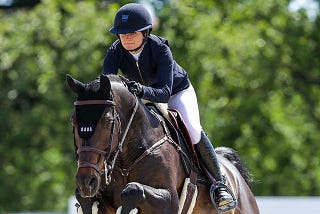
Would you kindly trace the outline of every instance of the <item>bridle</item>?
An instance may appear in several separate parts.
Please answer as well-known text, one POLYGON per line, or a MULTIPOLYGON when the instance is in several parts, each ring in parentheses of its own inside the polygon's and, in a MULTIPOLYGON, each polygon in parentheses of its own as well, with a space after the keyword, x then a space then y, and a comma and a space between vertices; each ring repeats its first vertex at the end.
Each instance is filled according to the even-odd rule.
POLYGON ((112 145, 113 139, 115 132, 115 120, 117 120, 120 125, 119 125, 117 134, 120 134, 121 130, 121 124, 119 115, 115 109, 116 104, 113 99, 111 100, 83 100, 74 102, 74 106, 89 105, 106 105, 106 107, 112 107, 113 115, 112 125, 111 130, 110 136, 108 140, 107 146, 105 150, 100 149, 90 146, 84 146, 80 145, 77 151, 79 155, 82 152, 93 152, 99 154, 100 156, 98 163, 94 164, 86 161, 78 161, 78 168, 85 168, 89 167, 95 169, 100 175, 105 174, 105 181, 107 186, 111 181, 111 177, 115 164, 117 158, 120 152, 122 152, 122 148, 129 129, 131 125, 138 108, 138 99, 139 98, 135 97, 135 105, 121 139, 115 151, 111 152, 112 145), (102 164, 102 160, 104 165, 104 171, 98 167, 102 164), (109 160, 112 155, 114 157, 110 160, 109 160), (110 152, 107 151, 110 149, 110 152), (110 154, 113 153, 113 155, 110 154))
POLYGON ((117 120, 119 124, 118 129, 118 139, 121 134, 121 124, 119 115, 115 109, 116 104, 113 100, 90 100, 76 101, 73 105, 105 105, 113 108, 113 121, 110 136, 108 140, 108 145, 105 150, 100 149, 90 146, 84 146, 80 145, 78 149, 78 155, 82 152, 93 152, 99 154, 100 156, 98 163, 94 164, 89 162, 82 161, 78 161, 78 169, 81 168, 89 167, 94 169, 101 175, 105 174, 105 181, 107 186, 111 181, 111 176, 114 169, 120 172, 124 179, 125 184, 130 172, 141 160, 145 158, 149 155, 155 150, 160 147, 166 142, 168 142, 174 146, 178 152, 180 152, 187 157, 187 155, 183 152, 181 147, 176 143, 172 139, 168 134, 169 133, 162 120, 161 124, 165 132, 164 136, 144 152, 127 168, 121 168, 120 166, 116 166, 115 163, 119 155, 122 151, 123 144, 126 138, 128 131, 130 128, 134 117, 138 109, 139 103, 137 96, 135 96, 135 104, 128 122, 117 147, 115 151, 111 152, 112 144, 115 133, 115 120, 117 120), (101 170, 99 166, 102 164, 102 160, 105 168, 101 170))

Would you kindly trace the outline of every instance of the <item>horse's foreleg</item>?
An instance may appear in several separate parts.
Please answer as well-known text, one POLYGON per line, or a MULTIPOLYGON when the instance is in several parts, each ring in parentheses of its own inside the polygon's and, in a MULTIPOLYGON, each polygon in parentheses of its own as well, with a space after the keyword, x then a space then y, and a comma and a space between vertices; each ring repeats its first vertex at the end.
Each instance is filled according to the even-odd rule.
POLYGON ((146 199, 145 192, 144 194, 144 189, 142 185, 138 183, 129 183, 124 189, 121 194, 121 201, 122 203, 121 214, 127 214, 131 212, 132 213, 138 213, 135 211, 138 204, 143 203, 146 199))
POLYGON ((139 209, 143 213, 159 213, 163 214, 170 213, 178 213, 178 198, 177 194, 173 194, 166 189, 157 189, 149 186, 134 182, 131 182, 125 187, 121 194, 122 205, 121 214, 136 213, 134 209, 139 209))
POLYGON ((95 200, 92 198, 82 198, 80 195, 80 193, 78 189, 76 189, 75 194, 76 198, 80 205, 80 207, 78 207, 78 213, 89 214, 93 214, 92 211, 92 207, 95 200))

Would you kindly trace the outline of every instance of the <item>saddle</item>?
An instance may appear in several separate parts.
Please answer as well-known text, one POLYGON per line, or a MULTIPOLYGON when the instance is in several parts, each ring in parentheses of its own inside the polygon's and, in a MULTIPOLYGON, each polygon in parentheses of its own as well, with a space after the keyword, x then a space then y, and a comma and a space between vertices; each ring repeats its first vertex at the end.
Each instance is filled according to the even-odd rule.
POLYGON ((198 182, 209 185, 211 183, 208 178, 202 164, 199 160, 196 152, 192 143, 190 135, 188 130, 179 112, 175 109, 169 109, 166 104, 146 102, 145 104, 151 113, 155 113, 161 115, 164 119, 165 123, 168 128, 171 135, 174 141, 181 147, 182 151, 182 155, 180 155, 183 165, 186 174, 190 176, 190 181, 194 180, 195 185, 198 182))

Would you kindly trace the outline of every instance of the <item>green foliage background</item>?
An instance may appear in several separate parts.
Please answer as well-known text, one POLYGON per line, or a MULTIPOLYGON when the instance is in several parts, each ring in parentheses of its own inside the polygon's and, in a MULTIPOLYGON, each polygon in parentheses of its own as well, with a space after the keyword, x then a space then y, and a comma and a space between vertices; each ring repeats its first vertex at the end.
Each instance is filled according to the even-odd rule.
MULTIPOLYGON (((197 91, 201 113, 202 125, 213 141, 215 146, 230 146, 238 151, 257 181, 253 188, 255 195, 294 195, 309 196, 320 195, 320 101, 320 18, 308 19, 305 11, 288 12, 288 0, 250 0, 232 1, 210 0, 182 0, 165 4, 158 12, 160 26, 153 32, 169 39, 175 58, 188 72, 197 91)), ((67 72, 85 82, 94 79, 102 70, 102 62, 108 46, 117 38, 107 32, 112 25, 114 14, 119 7, 129 1, 69 0, 44 0, 33 8, 1 10, 0 41, 0 176, 0 211, 43 210, 66 210, 68 196, 73 194, 75 186, 74 178, 76 167, 73 154, 73 140, 69 117, 72 113, 74 96, 64 83, 67 72)))

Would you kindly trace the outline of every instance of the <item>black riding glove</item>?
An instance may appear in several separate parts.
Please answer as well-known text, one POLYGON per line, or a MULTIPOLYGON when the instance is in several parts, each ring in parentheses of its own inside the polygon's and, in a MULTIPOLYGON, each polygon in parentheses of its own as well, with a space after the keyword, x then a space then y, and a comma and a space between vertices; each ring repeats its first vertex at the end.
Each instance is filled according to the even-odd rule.
POLYGON ((141 98, 142 97, 144 92, 143 91, 143 86, 137 82, 133 81, 130 81, 126 83, 130 92, 136 95, 136 96, 141 98))

